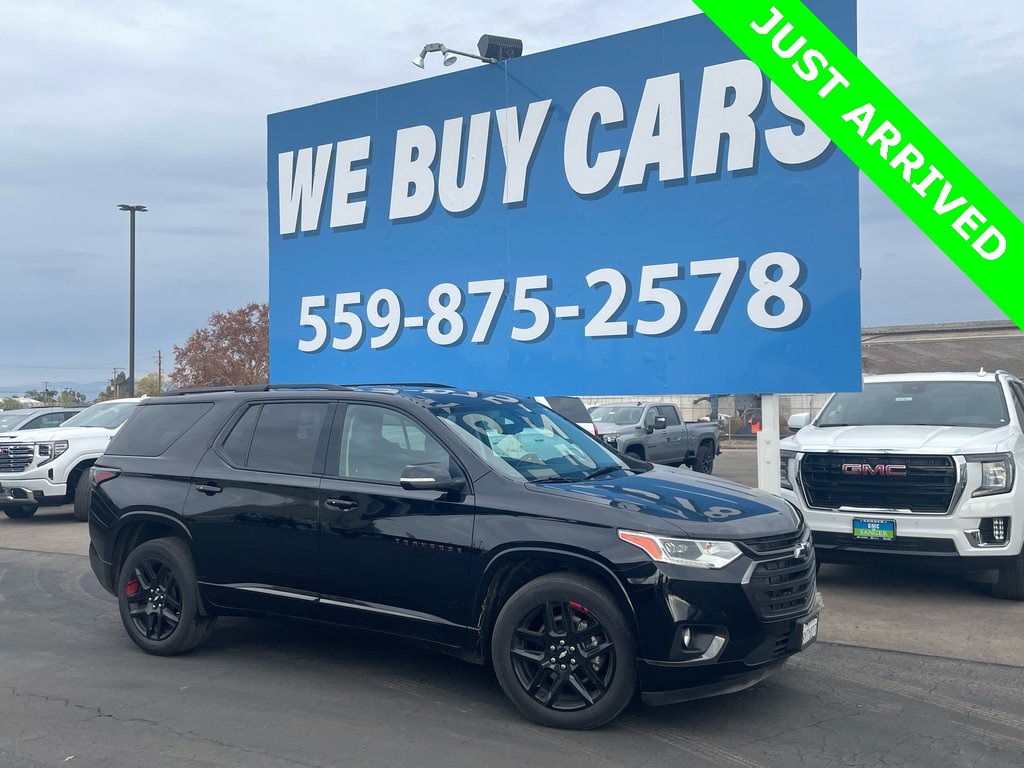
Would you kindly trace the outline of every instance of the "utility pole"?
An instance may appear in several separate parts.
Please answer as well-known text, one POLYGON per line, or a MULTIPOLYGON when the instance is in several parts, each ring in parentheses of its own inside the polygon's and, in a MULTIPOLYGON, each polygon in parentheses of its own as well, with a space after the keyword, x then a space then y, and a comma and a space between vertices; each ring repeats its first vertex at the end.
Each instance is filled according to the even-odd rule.
POLYGON ((162 353, 159 349, 157 354, 158 370, 158 376, 157 389, 156 394, 160 395, 162 391, 162 353))
POLYGON ((49 393, 48 386, 49 382, 44 380, 43 384, 43 388, 44 406, 49 404, 49 393))
POLYGON ((119 383, 117 379, 117 375, 122 369, 115 367, 113 369, 112 384, 114 392, 114 399, 118 399, 120 396, 119 383))

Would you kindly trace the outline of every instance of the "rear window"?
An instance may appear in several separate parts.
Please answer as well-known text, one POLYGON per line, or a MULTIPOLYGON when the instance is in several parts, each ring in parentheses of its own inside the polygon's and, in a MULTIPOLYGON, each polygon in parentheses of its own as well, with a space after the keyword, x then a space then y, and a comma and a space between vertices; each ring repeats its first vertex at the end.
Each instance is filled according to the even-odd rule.
POLYGON ((113 455, 153 457, 161 455, 213 407, 212 403, 193 402, 189 403, 157 404, 148 405, 137 408, 134 417, 114 439, 107 451, 113 455))
POLYGON ((544 397, 552 410, 569 420, 576 423, 591 423, 591 417, 582 400, 577 397, 544 397))

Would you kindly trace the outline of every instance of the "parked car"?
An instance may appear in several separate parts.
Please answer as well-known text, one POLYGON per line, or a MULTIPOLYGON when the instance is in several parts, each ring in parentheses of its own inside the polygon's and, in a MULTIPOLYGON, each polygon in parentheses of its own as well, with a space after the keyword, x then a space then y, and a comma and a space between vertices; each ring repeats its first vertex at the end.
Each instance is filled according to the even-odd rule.
POLYGON ((83 522, 88 515, 89 487, 88 469, 102 453, 140 398, 103 401, 81 411, 56 428, 13 432, 0 434, 0 509, 10 518, 24 518, 33 515, 41 504, 75 503, 74 518, 83 522))
POLYGON ((622 457, 529 398, 420 385, 205 391, 150 398, 141 403, 91 471, 90 562, 99 582, 115 596, 126 634, 146 653, 174 656, 207 639, 217 616, 274 614, 330 622, 402 636, 492 667, 505 693, 526 717, 549 726, 593 728, 613 719, 639 690, 647 703, 663 704, 740 690, 765 678, 815 639, 818 624, 814 560, 808 532, 794 508, 776 496, 722 480, 622 457))
POLYGON ((597 436, 599 433, 586 406, 580 397, 558 396, 535 396, 531 398, 548 407, 573 422, 586 431, 597 436))
POLYGON ((0 433, 58 427, 65 421, 81 412, 83 408, 61 407, 42 407, 40 408, 29 408, 0 411, 0 433))
POLYGON ((862 393, 836 393, 812 422, 809 414, 795 414, 788 423, 798 433, 781 441, 781 483, 784 496, 801 509, 813 532, 819 562, 900 564, 995 576, 992 590, 997 597, 1024 601, 1024 490, 1020 482, 1024 468, 1024 383, 1008 373, 975 373, 920 373, 865 377, 862 393))
POLYGON ((699 472, 710 474, 713 470, 714 459, 721 452, 719 424, 711 422, 683 422, 674 404, 657 402, 624 402, 600 405, 592 409, 590 413, 600 436, 616 450, 643 460, 675 466, 686 465, 699 472))

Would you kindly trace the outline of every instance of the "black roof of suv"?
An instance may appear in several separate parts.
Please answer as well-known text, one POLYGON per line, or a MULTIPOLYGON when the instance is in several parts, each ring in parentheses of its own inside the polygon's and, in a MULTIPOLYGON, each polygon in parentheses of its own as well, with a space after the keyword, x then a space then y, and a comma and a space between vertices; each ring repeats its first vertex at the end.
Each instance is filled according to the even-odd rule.
POLYGON ((736 689, 759 682, 817 636, 815 561, 808 533, 794 509, 777 497, 725 481, 622 457, 566 419, 527 397, 425 384, 351 386, 305 385, 208 390, 147 399, 139 406, 92 470, 89 559, 101 584, 116 596, 125 631, 144 651, 165 656, 180 653, 204 641, 218 615, 285 615, 392 633, 492 666, 505 692, 524 716, 549 726, 591 728, 614 718, 639 690, 646 703, 668 703, 736 689))

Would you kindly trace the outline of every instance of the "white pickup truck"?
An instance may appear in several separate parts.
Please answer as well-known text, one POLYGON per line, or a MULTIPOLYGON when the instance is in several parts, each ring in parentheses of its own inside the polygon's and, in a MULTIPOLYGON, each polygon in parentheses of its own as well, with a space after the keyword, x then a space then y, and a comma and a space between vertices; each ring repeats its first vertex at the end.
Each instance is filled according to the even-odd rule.
POLYGON ((86 409, 56 428, 0 433, 0 509, 10 518, 24 518, 34 514, 40 504, 59 504, 75 501, 74 515, 76 520, 87 521, 90 490, 89 468, 102 453, 141 398, 103 401, 86 409))
POLYGON ((1024 471, 1024 383, 1006 372, 980 373, 921 373, 865 377, 862 393, 835 393, 813 421, 808 414, 795 414, 788 424, 798 432, 780 442, 782 495, 800 508, 812 532, 818 562, 913 564, 935 570, 953 570, 992 582, 995 597, 1024 601, 1024 490, 1019 479, 1024 471))

